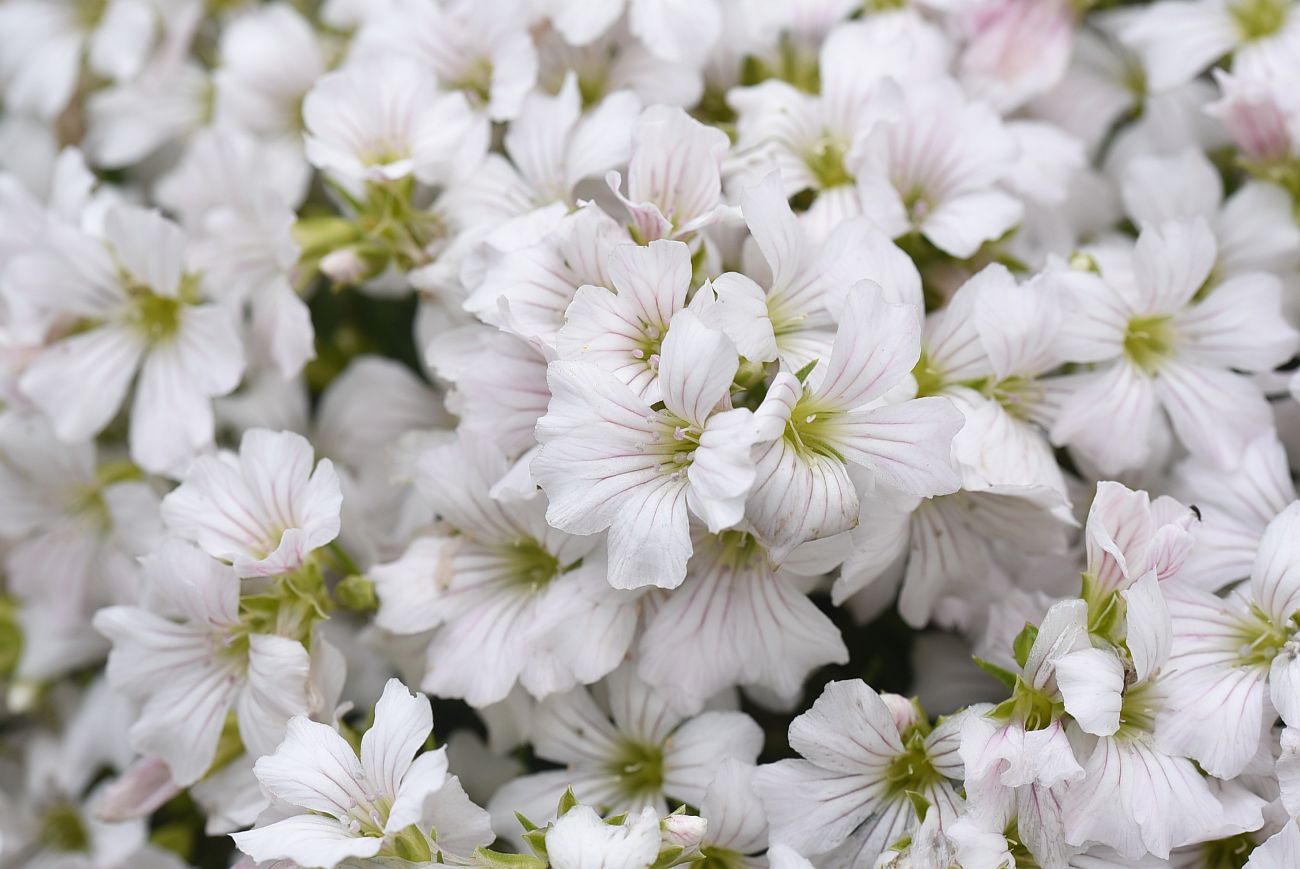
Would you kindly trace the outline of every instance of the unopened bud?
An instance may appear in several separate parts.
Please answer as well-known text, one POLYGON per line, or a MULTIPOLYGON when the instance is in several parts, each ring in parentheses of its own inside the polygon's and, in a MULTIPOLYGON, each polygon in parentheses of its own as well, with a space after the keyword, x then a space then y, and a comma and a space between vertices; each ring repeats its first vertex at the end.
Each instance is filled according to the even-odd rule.
POLYGON ((690 852, 699 847, 701 843, 707 827, 707 820, 701 817, 682 814, 675 814, 667 817, 661 822, 662 840, 665 845, 680 847, 686 852, 690 852))
POLYGON ((120 822, 148 816, 183 790, 174 782, 167 764, 158 758, 141 758, 132 763, 119 777, 104 788, 94 807, 95 817, 108 822, 120 822))

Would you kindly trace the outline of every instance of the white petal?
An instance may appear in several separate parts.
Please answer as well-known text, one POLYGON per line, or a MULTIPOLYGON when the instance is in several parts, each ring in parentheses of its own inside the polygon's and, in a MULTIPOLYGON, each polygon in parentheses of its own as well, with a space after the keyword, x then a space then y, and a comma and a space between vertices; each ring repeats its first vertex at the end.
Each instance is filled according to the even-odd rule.
POLYGON ((312 711, 309 695, 310 657, 301 643, 284 637, 258 634, 250 637, 248 680, 236 706, 241 741, 252 755, 259 756, 273 752, 283 739, 288 721, 294 716, 309 715, 312 711))
POLYGON ((395 795, 416 752, 425 742, 433 728, 432 713, 427 698, 419 694, 413 694, 397 679, 390 679, 386 684, 382 695, 375 708, 375 723, 362 738, 361 762, 368 778, 381 788, 384 795, 395 795))
POLYGON ((269 795, 295 806, 340 818, 347 818, 354 807, 370 805, 374 786, 367 778, 360 762, 350 745, 331 727, 302 717, 295 717, 289 721, 284 741, 273 754, 261 757, 255 764, 255 774, 269 795))
POLYGON ((1100 649, 1088 648, 1066 654, 1056 662, 1055 677, 1067 710, 1085 731, 1094 735, 1109 736, 1119 730, 1124 682, 1124 667, 1115 655, 1100 649))
POLYGON ((824 374, 813 373, 813 397, 819 404, 842 410, 854 410, 874 401, 899 382, 911 371, 920 355, 921 312, 910 306, 886 303, 882 289, 873 282, 865 281, 851 288, 840 316, 840 325, 824 374))
POLYGON ((1254 600, 1277 625, 1285 624, 1300 608, 1300 548, 1300 503, 1293 503, 1269 524, 1261 540, 1251 577, 1251 594, 1254 600))
POLYGON ((258 863, 281 861, 288 861, 308 869, 329 869, 350 858, 368 858, 376 855, 385 842, 382 838, 354 836, 339 822, 331 818, 315 815, 297 815, 257 829, 231 834, 238 848, 258 863))
POLYGON ((1169 656, 1173 635, 1173 628, 1168 607, 1162 594, 1155 571, 1150 571, 1126 590, 1121 593, 1127 603, 1127 625, 1126 642, 1133 659, 1137 683, 1145 683, 1150 676, 1163 665, 1169 656))
POLYGON ((1300 864, 1300 826, 1293 820, 1287 822, 1284 828, 1252 851, 1244 869, 1286 869, 1300 864))
POLYGON ((925 497, 952 493, 960 487, 960 479, 951 459, 952 440, 963 424, 962 414, 945 397, 931 396, 843 416, 832 423, 836 428, 834 444, 847 460, 863 465, 875 473, 883 483, 901 492, 925 497))
POLYGON ((927 238, 943 251, 962 259, 972 256, 984 242, 999 238, 1020 221, 1023 214, 1023 206, 1020 201, 1002 191, 985 191, 966 194, 944 201, 922 222, 921 229, 927 238))
POLYGON ((684 310, 674 314, 662 346, 659 376, 661 393, 666 407, 679 417, 697 426, 703 426, 713 410, 729 392, 729 388, 738 368, 736 348, 723 332, 707 327, 692 311, 684 310))
POLYGON ((63 441, 82 441, 94 437, 109 423, 120 408, 145 348, 144 338, 128 327, 106 326, 59 341, 43 351, 22 375, 19 384, 25 395, 50 418, 56 433, 63 441))

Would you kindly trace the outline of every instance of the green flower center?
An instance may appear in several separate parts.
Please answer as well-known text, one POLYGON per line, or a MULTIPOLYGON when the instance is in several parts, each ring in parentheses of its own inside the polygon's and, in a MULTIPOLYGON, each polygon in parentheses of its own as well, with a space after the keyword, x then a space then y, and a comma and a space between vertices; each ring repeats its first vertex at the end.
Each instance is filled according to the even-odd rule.
POLYGON ((938 396, 947 384, 944 373, 930 360, 927 353, 922 351, 912 372, 917 384, 917 397, 938 396))
POLYGON ((810 151, 805 154, 805 163, 815 178, 820 189, 825 189, 854 183, 854 177, 847 169, 845 163, 848 148, 846 144, 829 137, 824 137, 817 142, 810 151))
POLYGON ((178 298, 158 295, 144 288, 132 293, 135 299, 128 315, 131 325, 139 331, 149 344, 157 344, 173 337, 179 328, 182 303, 178 298))
POLYGON ((701 848, 702 859, 693 865, 698 869, 744 869, 744 855, 734 850, 716 847, 706 847, 701 848))
POLYGON ((1286 0, 1239 0, 1228 8, 1243 38, 1249 41, 1261 39, 1274 35, 1282 29, 1286 22, 1289 4, 1286 0))
POLYGON ((796 404, 786 425, 784 437, 802 457, 817 455, 834 458, 843 461, 843 457, 834 445, 839 428, 838 419, 843 416, 841 412, 820 407, 806 395, 796 404))
POLYGON ((76 852, 88 850, 90 843, 89 835, 77 809, 73 804, 60 802, 47 809, 40 821, 39 834, 38 838, 47 847, 55 851, 76 852))
POLYGON ((1255 604, 1251 604, 1249 615, 1243 618, 1238 629, 1238 636, 1242 644, 1239 652, 1241 665, 1249 667, 1269 667, 1274 659, 1280 654, 1292 635, 1291 626, 1277 626, 1269 616, 1255 604))
POLYGON ((504 547, 510 574, 519 586, 535 591, 541 590, 563 572, 557 559, 532 538, 525 538, 504 547))
POLYGON ((887 784, 886 795, 890 797, 901 796, 909 792, 923 794, 928 788, 942 779, 942 775, 936 770, 928 753, 926 742, 926 728, 918 727, 913 729, 904 737, 904 752, 893 759, 886 770, 885 777, 887 784))
POLYGON ((609 772, 617 777, 623 793, 628 799, 658 795, 662 790, 664 775, 663 747, 628 739, 624 741, 609 764, 609 772))
POLYGON ((1156 717, 1160 709, 1159 698, 1150 683, 1141 685, 1128 687, 1124 692, 1121 706, 1119 734, 1124 735, 1150 734, 1154 728, 1156 717))
POLYGON ((1136 366, 1148 375, 1155 374, 1163 361, 1171 356, 1174 348, 1175 336, 1172 324, 1172 318, 1166 315, 1133 317, 1127 325, 1123 342, 1124 353, 1136 366))

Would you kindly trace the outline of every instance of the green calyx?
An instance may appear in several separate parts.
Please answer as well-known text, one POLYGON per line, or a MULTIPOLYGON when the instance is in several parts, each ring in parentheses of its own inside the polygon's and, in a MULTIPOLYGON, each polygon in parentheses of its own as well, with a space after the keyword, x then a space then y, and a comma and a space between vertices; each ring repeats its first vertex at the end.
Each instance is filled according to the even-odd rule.
POLYGON ((1064 705, 1060 700, 1056 699, 1017 676, 1011 697, 994 708, 989 716, 1003 722, 1014 720, 1020 721, 1027 731, 1035 731, 1047 728, 1064 714, 1064 705))
POLYGON ((609 763, 609 772, 618 778, 623 794, 629 798, 655 795, 661 793, 664 779, 664 762, 662 746, 628 740, 622 742, 618 751, 609 763))
POLYGON ((66 852, 82 852, 88 850, 90 845, 89 835, 77 807, 70 803, 60 802, 46 809, 39 822, 38 838, 44 845, 52 850, 66 852))
POLYGON ((434 853, 433 843, 436 839, 436 835, 426 836, 416 825, 412 824, 390 839, 384 850, 392 852, 393 856, 412 863, 431 863, 434 859, 434 853))
POLYGON ((1101 638, 1117 646, 1123 642, 1126 625, 1127 604, 1118 590, 1106 588, 1098 584, 1092 576, 1085 573, 1082 577, 1082 587, 1081 596, 1088 605, 1088 630, 1091 635, 1101 638))
POLYGON ((1127 325, 1123 341, 1123 351, 1127 358, 1142 371, 1149 375, 1155 374, 1163 362, 1172 355, 1176 338, 1172 323, 1172 318, 1166 315, 1132 317, 1127 325))
POLYGON ((1278 33, 1285 25, 1290 4, 1285 0, 1238 0, 1229 6, 1229 11, 1242 37, 1248 41, 1263 39, 1278 33))
MULTIPOLYGON (((391 181, 369 182, 361 199, 335 185, 331 187, 357 214, 351 219, 335 215, 320 215, 301 218, 293 228, 293 235, 301 250, 298 285, 300 290, 330 255, 346 254, 351 263, 330 269, 329 277, 338 285, 358 284, 377 276, 394 264, 403 271, 413 270, 432 262, 450 234, 443 217, 415 205, 416 186, 413 178, 407 177, 391 181)), ((388 162, 402 155, 374 153, 370 160, 376 164, 388 162)))
POLYGON ((270 587, 261 593, 244 595, 240 600, 240 621, 229 643, 230 654, 244 658, 247 653, 248 637, 255 634, 274 634, 297 640, 305 646, 310 646, 312 629, 316 623, 327 618, 334 605, 326 587, 322 569, 318 560, 312 556, 298 570, 277 576, 270 587))

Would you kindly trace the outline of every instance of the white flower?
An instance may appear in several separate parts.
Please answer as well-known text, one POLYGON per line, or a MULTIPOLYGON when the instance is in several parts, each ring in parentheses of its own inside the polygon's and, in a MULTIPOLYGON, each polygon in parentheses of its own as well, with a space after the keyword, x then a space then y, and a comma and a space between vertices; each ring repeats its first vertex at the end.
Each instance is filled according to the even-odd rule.
POLYGON ((789 705, 795 703, 809 673, 823 664, 847 662, 848 654, 836 627, 804 594, 805 577, 826 571, 825 559, 801 559, 797 549, 786 567, 775 565, 753 536, 736 530, 717 535, 698 535, 685 582, 670 593, 663 593, 661 603, 648 618, 640 642, 638 674, 684 711, 695 711, 720 690, 737 684, 789 705))
POLYGON ((560 360, 578 360, 594 363, 614 374, 650 405, 665 398, 658 379, 662 349, 672 318, 685 307, 691 283, 690 251, 685 243, 660 239, 645 246, 621 243, 610 250, 605 268, 609 277, 609 287, 580 286, 565 314, 565 321, 555 339, 560 360))
POLYGON ((1187 753, 1212 774, 1229 779, 1237 775, 1256 754, 1264 727, 1278 714, 1287 725, 1300 726, 1300 638, 1295 617, 1300 613, 1300 574, 1295 547, 1300 520, 1300 502, 1291 504, 1269 523, 1260 540, 1248 588, 1234 589, 1225 599, 1184 587, 1171 594, 1173 633, 1168 669, 1169 700, 1156 728, 1162 747, 1187 753))
POLYGON ((1280 316, 1281 282, 1262 271, 1241 274, 1222 283, 1201 300, 1198 293, 1211 275, 1217 245, 1205 221, 1200 219, 1145 226, 1130 260, 1121 256, 1102 263, 1102 276, 1076 309, 1083 315, 1074 325, 1091 340, 1097 358, 1111 358, 1113 362, 1077 379, 1071 396, 1064 402, 1052 431, 1053 440, 1076 448, 1108 474, 1139 466, 1148 456, 1159 411, 1164 410, 1181 442, 1192 452, 1227 468, 1235 466, 1244 447, 1271 426, 1271 415, 1260 389, 1235 371, 1267 371, 1289 359, 1297 344, 1297 334, 1280 316))
POLYGON ((1295 63, 1295 53, 1300 45, 1300 19, 1293 4, 1285 0, 1196 0, 1192 2, 1170 2, 1166 1, 1149 6, 1120 27, 1120 37, 1142 56, 1151 88, 1165 90, 1184 84, 1225 56, 1230 56, 1234 72, 1252 76, 1295 63))
POLYGON ((191 262, 204 272, 204 285, 213 296, 229 304, 251 307, 254 336, 283 377, 294 377, 314 354, 314 332, 308 308, 293 287, 293 269, 298 265, 300 250, 292 235, 296 211, 304 196, 309 168, 298 153, 266 146, 232 128, 218 128, 200 133, 191 141, 180 164, 158 184, 157 199, 178 213, 193 239, 191 262), (245 179, 260 171, 269 174, 269 183, 249 190, 245 179))
POLYGON ((337 476, 329 459, 323 459, 312 468, 313 451, 310 442, 296 433, 251 429, 244 434, 238 456, 228 453, 197 458, 191 466, 182 484, 162 501, 163 518, 171 532, 198 545, 214 557, 232 563, 240 577, 269 576, 296 569, 303 564, 313 550, 330 543, 339 534, 341 496, 337 476))
POLYGON ((589 806, 578 805, 571 808, 546 831, 545 839, 547 858, 554 869, 648 869, 657 859, 661 844, 659 814, 648 806, 638 813, 630 816, 621 824, 609 824, 589 806))
POLYGON ((517 811, 538 825, 549 819, 566 788, 571 788, 580 802, 617 812, 653 806, 660 815, 666 813, 666 798, 699 806, 723 763, 730 757, 752 765, 762 745, 762 732, 752 719, 740 712, 708 711, 689 718, 673 711, 666 696, 648 687, 624 667, 612 674, 605 683, 607 701, 598 705, 586 688, 543 700, 533 715, 531 736, 536 755, 566 768, 526 775, 500 788, 488 805, 498 835, 518 837, 517 811))
MULTIPOLYGON (((290 5, 279 3, 248 10, 223 29, 219 47, 220 63, 214 76, 215 112, 219 124, 229 124, 259 136, 299 143, 299 119, 302 100, 314 83, 327 69, 326 54, 312 25, 290 5)), ((272 175, 266 180, 274 182, 276 176, 272 175)))
POLYGON ((960 483, 950 456, 952 438, 961 425, 961 416, 946 398, 931 397, 888 403, 894 389, 905 383, 920 354, 920 311, 913 306, 887 302, 880 287, 864 280, 849 290, 829 357, 821 361, 803 383, 791 372, 778 373, 756 413, 760 448, 755 452, 758 476, 745 511, 759 539, 779 558, 801 542, 830 536, 855 526, 859 504, 848 463, 868 469, 882 486, 923 497, 955 491, 960 483))
POLYGON ((450 533, 417 539, 400 560, 369 569, 381 602, 375 623, 397 634, 412 634, 433 630, 422 687, 439 696, 462 697, 477 707, 500 702, 518 682, 538 698, 598 680, 619 665, 632 639, 637 619, 636 595, 609 588, 598 538, 570 536, 545 524, 545 500, 495 501, 488 491, 506 472, 506 460, 495 447, 462 434, 458 442, 444 442, 426 448, 419 465, 419 486, 450 533), (582 620, 584 631, 572 631, 574 619, 582 620))
POLYGON ((909 791, 927 799, 941 826, 957 816, 960 800, 952 783, 963 775, 958 749, 959 719, 945 719, 932 729, 927 721, 919 720, 902 732, 883 698, 860 681, 829 683, 811 709, 794 719, 790 726, 790 745, 805 759, 781 761, 761 767, 755 775, 755 786, 766 807, 771 828, 770 843, 790 847, 800 854, 847 866, 869 867, 884 849, 918 826, 909 791))
POLYGON ((0 15, 0 77, 9 111, 30 112, 53 120, 73 98, 84 62, 95 74, 117 81, 130 79, 141 71, 159 34, 161 4, 145 0, 111 0, 95 10, 88 19, 75 2, 34 0, 7 3, 0 15))
POLYGON ((415 862, 461 862, 492 839, 486 813, 469 801, 455 776, 448 776, 445 747, 415 756, 432 732, 432 715, 426 697, 411 694, 397 679, 390 679, 375 709, 375 723, 362 738, 360 757, 334 728, 299 716, 290 720, 286 738, 275 752, 258 760, 253 770, 265 791, 275 800, 271 812, 288 816, 233 835, 236 845, 257 862, 288 860, 307 869, 329 869, 348 859, 388 856, 415 862))
POLYGON ((118 412, 136 372, 140 372, 131 413, 130 440, 132 458, 148 471, 178 473, 195 453, 211 445, 213 436, 212 397, 227 394, 237 385, 243 370, 243 350, 227 311, 198 302, 193 279, 182 273, 187 244, 180 229, 157 212, 118 205, 106 216, 104 242, 69 229, 58 231, 38 260, 29 261, 24 280, 28 292, 43 292, 46 306, 56 313, 86 320, 91 326, 51 345, 26 369, 18 385, 51 420, 56 435, 67 441, 85 440, 101 432, 118 412))
POLYGON ((414 0, 395 0, 383 14, 375 16, 359 33, 354 47, 362 58, 398 56, 412 62, 412 67, 430 70, 444 89, 460 89, 473 107, 495 121, 514 120, 537 79, 538 59, 536 49, 527 29, 528 20, 522 0, 504 0, 491 6, 466 0, 444 4, 430 4, 414 0))
POLYGON ((721 200, 721 165, 729 146, 728 137, 718 129, 699 123, 680 109, 666 106, 653 106, 644 110, 633 125, 631 155, 627 173, 626 193, 620 191, 621 175, 612 171, 606 175, 607 182, 631 217, 631 228, 638 241, 645 243, 658 239, 685 239, 731 212, 721 200))
POLYGON ((893 239, 917 231, 943 252, 962 259, 973 255, 982 243, 997 239, 1018 223, 1024 208, 1018 199, 998 187, 1018 157, 1017 143, 987 104, 968 101, 954 82, 944 80, 905 88, 898 116, 881 119, 864 138, 850 162, 864 214, 893 239))
POLYGON ((131 730, 132 746, 143 753, 160 757, 169 765, 174 781, 190 786, 206 773, 214 760, 228 711, 234 709, 242 742, 259 754, 275 747, 290 716, 309 713, 308 688, 310 662, 308 653, 299 640, 268 633, 255 633, 241 623, 239 607, 240 581, 233 569, 212 559, 187 544, 172 539, 143 561, 149 607, 114 606, 103 609, 95 616, 95 627, 114 643, 108 666, 109 681, 116 689, 143 702, 140 716, 131 730))
POLYGON ((302 115, 306 127, 305 154, 312 164, 346 182, 392 181, 412 176, 427 183, 444 181, 460 170, 472 170, 486 147, 487 128, 483 119, 475 117, 461 94, 440 93, 434 78, 414 63, 389 56, 361 60, 319 78, 303 102, 302 115))
POLYGON ((1217 591, 1230 583, 1249 577, 1264 532, 1269 522, 1297 498, 1284 447, 1270 432, 1253 441, 1243 452, 1239 466, 1231 471, 1224 471, 1203 460, 1191 456, 1174 470, 1181 500, 1195 504, 1201 517, 1192 549, 1178 575, 1180 582, 1192 584, 1207 591, 1217 591))
POLYGON ((701 287, 690 306, 708 323, 722 329, 734 341, 741 356, 756 363, 779 359, 789 371, 798 371, 814 359, 827 359, 834 337, 835 315, 851 287, 864 278, 879 282, 889 302, 922 305, 921 279, 910 259, 864 219, 845 221, 822 243, 809 238, 784 196, 779 175, 772 173, 740 195, 743 214, 762 262, 746 256, 743 272, 727 272, 701 287))
MULTIPOLYGON (((1171 618, 1154 570, 1120 593, 1125 603, 1125 626, 1121 635, 1129 654, 1090 647, 1069 653, 1056 663, 1056 677, 1067 709, 1083 730, 1098 737, 1084 765, 1084 777, 1067 788, 1062 806, 1066 841, 1079 847, 1093 840, 1114 848, 1120 855, 1133 860, 1147 852, 1164 860, 1172 848, 1214 836, 1224 826, 1225 808, 1192 762, 1180 753, 1168 753, 1160 746, 1158 718, 1167 707, 1168 686, 1162 675, 1172 643, 1171 618)), ((1230 832, 1254 828, 1249 820, 1230 832)), ((1265 801, 1252 797, 1256 811, 1265 801)))
POLYGON ((608 528, 609 580, 617 589, 653 585, 672 589, 682 582, 691 550, 688 508, 715 532, 739 523, 755 471, 748 454, 755 437, 752 414, 746 408, 730 409, 729 388, 738 366, 736 351, 727 336, 703 325, 691 311, 681 311, 673 317, 657 359, 657 389, 665 408, 657 410, 602 367, 585 361, 552 362, 548 374, 552 398, 547 415, 538 421, 537 438, 543 447, 532 465, 533 474, 550 500, 546 519, 556 527, 575 534, 593 534, 608 528))

